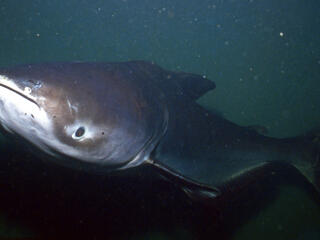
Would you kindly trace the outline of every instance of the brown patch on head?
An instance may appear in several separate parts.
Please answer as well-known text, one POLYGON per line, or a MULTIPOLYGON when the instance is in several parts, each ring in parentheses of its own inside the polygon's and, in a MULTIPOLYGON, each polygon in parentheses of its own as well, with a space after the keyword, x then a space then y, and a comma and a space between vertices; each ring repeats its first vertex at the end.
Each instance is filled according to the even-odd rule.
POLYGON ((69 108, 67 100, 65 91, 63 89, 51 88, 42 88, 41 91, 41 95, 46 97, 40 101, 40 106, 44 108, 47 113, 53 118, 55 123, 59 125, 63 120, 64 124, 66 122, 71 122, 73 121, 75 116, 73 112, 69 110, 69 108), (60 117, 63 116, 63 119, 60 117))
MULTIPOLYGON (((97 118, 97 112, 98 108, 95 101, 89 96, 85 102, 81 102, 77 95, 76 97, 77 91, 73 91, 67 87, 64 88, 45 86, 39 91, 39 96, 46 96, 43 98, 39 98, 39 106, 45 109, 45 110, 51 118, 54 128, 54 134, 64 144, 77 148, 88 151, 93 148, 98 148, 102 142, 106 142, 107 137, 106 130, 102 129, 94 136, 92 138, 84 139, 80 141, 71 137, 73 133, 69 134, 66 131, 66 127, 75 124, 75 122, 90 119, 89 123, 91 122, 100 125, 96 118, 97 118)), ((83 128, 84 132, 88 131, 89 126, 78 126, 83 128)), ((83 91, 84 95, 90 93, 83 91)))

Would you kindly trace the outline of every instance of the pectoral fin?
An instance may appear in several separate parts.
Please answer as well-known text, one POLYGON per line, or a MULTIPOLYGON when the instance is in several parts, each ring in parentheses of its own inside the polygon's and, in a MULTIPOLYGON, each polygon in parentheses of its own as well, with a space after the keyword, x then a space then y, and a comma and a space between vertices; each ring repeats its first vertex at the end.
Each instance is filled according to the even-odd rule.
POLYGON ((217 197, 220 193, 219 189, 215 188, 215 187, 202 184, 191 179, 185 177, 167 167, 162 164, 158 164, 157 162, 152 160, 148 160, 148 161, 151 165, 152 166, 157 168, 158 174, 163 178, 175 185, 183 191, 191 200, 196 201, 202 201, 211 200, 217 197))

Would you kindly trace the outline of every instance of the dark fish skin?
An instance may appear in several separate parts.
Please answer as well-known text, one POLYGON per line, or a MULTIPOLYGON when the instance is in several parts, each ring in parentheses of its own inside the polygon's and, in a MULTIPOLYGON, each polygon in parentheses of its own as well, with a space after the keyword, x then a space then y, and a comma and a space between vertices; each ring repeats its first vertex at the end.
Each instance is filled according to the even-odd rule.
MULTIPOLYGON (((253 127, 243 127, 229 121, 219 114, 209 111, 198 104, 195 100, 208 91, 214 89, 215 85, 209 80, 198 75, 183 73, 169 73, 165 71, 162 75, 157 73, 152 75, 152 71, 147 66, 145 71, 149 71, 158 87, 164 93, 168 108, 169 121, 166 133, 153 153, 152 157, 161 163, 190 178, 209 185, 215 186, 220 185, 236 176, 240 175, 248 170, 272 161, 282 161, 301 169, 310 168, 310 172, 302 171, 305 176, 319 189, 318 167, 315 167, 319 159, 319 143, 316 135, 312 134, 290 138, 279 139, 262 135, 253 127), (173 82, 180 87, 176 90, 172 91, 176 85, 172 86, 173 82), (162 77, 170 74, 170 79, 162 77), (189 84, 184 85, 185 81, 189 84)), ((128 63, 130 64, 144 65, 144 63, 128 63)))

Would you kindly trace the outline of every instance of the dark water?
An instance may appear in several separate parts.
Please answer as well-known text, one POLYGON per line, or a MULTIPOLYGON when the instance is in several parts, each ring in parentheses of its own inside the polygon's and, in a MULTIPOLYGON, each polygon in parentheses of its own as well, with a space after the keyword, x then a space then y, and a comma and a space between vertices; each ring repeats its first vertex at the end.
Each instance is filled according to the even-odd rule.
MULTIPOLYGON (((280 137, 297 135, 320 127, 320 46, 320 2, 316 0, 303 1, 299 0, 218 0, 214 1, 178 0, 110 0, 106 1, 88 0, 51 1, 38 0, 28 1, 0 0, 0 65, 4 66, 23 63, 57 61, 124 61, 138 59, 153 61, 165 68, 202 74, 215 81, 217 88, 200 99, 201 104, 211 109, 218 109, 226 118, 243 125, 262 125, 268 129, 269 135, 280 137)), ((280 199, 240 230, 236 239, 248 239, 255 236, 261 239, 320 239, 320 209, 309 199, 296 189, 284 189, 280 199)), ((166 238, 163 233, 152 235, 157 239, 166 238)), ((8 229, 2 230, 10 234, 16 230, 8 229)))

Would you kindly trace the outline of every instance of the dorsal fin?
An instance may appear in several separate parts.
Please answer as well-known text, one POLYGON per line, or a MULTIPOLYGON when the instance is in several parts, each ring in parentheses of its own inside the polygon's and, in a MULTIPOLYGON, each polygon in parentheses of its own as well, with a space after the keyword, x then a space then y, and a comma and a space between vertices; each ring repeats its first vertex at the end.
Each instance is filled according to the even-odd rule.
POLYGON ((147 76, 149 80, 153 81, 165 92, 169 92, 170 94, 186 96, 192 99, 192 100, 196 100, 203 95, 216 87, 215 83, 204 76, 196 74, 181 72, 168 71, 163 69, 154 63, 150 62, 142 61, 133 61, 126 64, 131 69, 137 70, 138 69, 143 73, 145 78, 147 76))
POLYGON ((214 82, 208 79, 204 76, 199 75, 190 73, 178 72, 174 74, 174 80, 181 90, 182 90, 183 94, 187 95, 193 99, 194 100, 198 99, 200 97, 209 91, 214 89, 216 86, 214 82))

